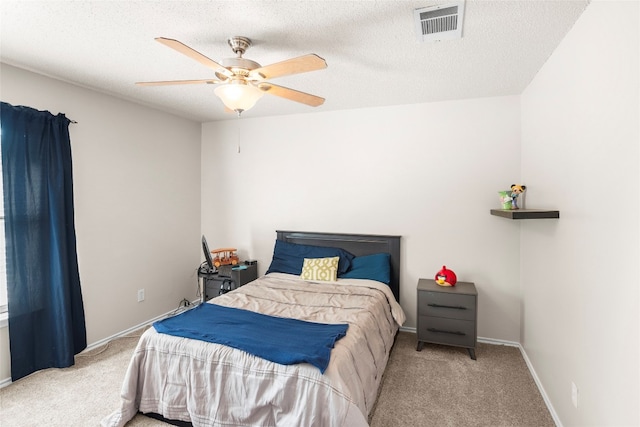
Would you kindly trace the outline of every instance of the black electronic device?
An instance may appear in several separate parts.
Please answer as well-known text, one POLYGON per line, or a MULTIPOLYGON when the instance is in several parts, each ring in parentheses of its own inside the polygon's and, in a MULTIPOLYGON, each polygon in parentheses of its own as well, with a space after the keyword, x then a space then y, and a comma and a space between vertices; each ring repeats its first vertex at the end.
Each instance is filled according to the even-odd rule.
POLYGON ((204 235, 202 235, 202 241, 201 239, 203 254, 204 252, 205 262, 201 264, 198 270, 198 277, 202 279, 202 285, 200 288, 200 281, 199 284, 199 292, 201 299, 201 303, 205 303, 205 294, 207 286, 207 281, 217 278, 218 274, 217 270, 214 265, 210 250, 209 249, 207 241, 204 235))
POLYGON ((204 265, 200 268, 199 273, 202 274, 211 274, 216 272, 216 268, 214 266, 210 251, 205 237, 203 234, 202 239, 202 247, 206 262, 206 266, 204 265))

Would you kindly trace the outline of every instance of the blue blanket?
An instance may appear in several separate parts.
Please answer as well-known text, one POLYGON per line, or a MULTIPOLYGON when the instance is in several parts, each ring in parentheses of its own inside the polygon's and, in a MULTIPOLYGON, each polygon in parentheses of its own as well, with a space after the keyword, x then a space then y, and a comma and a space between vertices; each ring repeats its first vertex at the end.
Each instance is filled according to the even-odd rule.
POLYGON ((319 368, 323 374, 329 363, 331 351, 336 341, 345 336, 348 324, 324 324, 270 316, 250 311, 207 303, 176 316, 156 322, 153 325, 157 332, 226 345, 277 363, 285 365, 307 362, 319 368))

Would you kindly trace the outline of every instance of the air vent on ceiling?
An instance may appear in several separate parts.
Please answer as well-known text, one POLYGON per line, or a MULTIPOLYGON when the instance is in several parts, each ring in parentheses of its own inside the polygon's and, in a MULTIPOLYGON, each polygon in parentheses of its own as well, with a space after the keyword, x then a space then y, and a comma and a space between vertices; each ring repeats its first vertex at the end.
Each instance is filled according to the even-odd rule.
POLYGON ((429 41, 438 41, 462 38, 462 28, 465 2, 463 0, 452 3, 449 3, 436 6, 422 8, 413 10, 416 23, 416 28, 419 39, 424 42, 429 41))

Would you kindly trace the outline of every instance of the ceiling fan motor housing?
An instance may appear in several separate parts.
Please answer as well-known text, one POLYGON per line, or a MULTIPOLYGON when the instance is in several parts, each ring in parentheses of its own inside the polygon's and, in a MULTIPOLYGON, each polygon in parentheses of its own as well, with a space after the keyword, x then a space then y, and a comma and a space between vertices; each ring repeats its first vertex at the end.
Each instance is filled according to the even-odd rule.
POLYGON ((249 71, 262 67, 259 63, 248 59, 237 57, 239 58, 228 58, 222 59, 221 63, 225 68, 229 69, 235 73, 248 75, 249 71))
POLYGON ((234 53, 241 57, 252 44, 251 40, 249 38, 240 36, 233 36, 235 37, 230 37, 227 41, 234 53))

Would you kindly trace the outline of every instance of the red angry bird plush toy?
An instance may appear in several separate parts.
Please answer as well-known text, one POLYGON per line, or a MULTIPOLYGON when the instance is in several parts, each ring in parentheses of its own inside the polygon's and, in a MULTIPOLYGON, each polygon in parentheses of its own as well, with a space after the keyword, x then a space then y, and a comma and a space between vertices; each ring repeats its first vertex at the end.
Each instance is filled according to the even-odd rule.
POLYGON ((456 282, 457 282, 457 278, 455 274, 452 270, 447 269, 444 265, 441 270, 436 274, 435 279, 436 283, 441 286, 455 286, 456 282))

